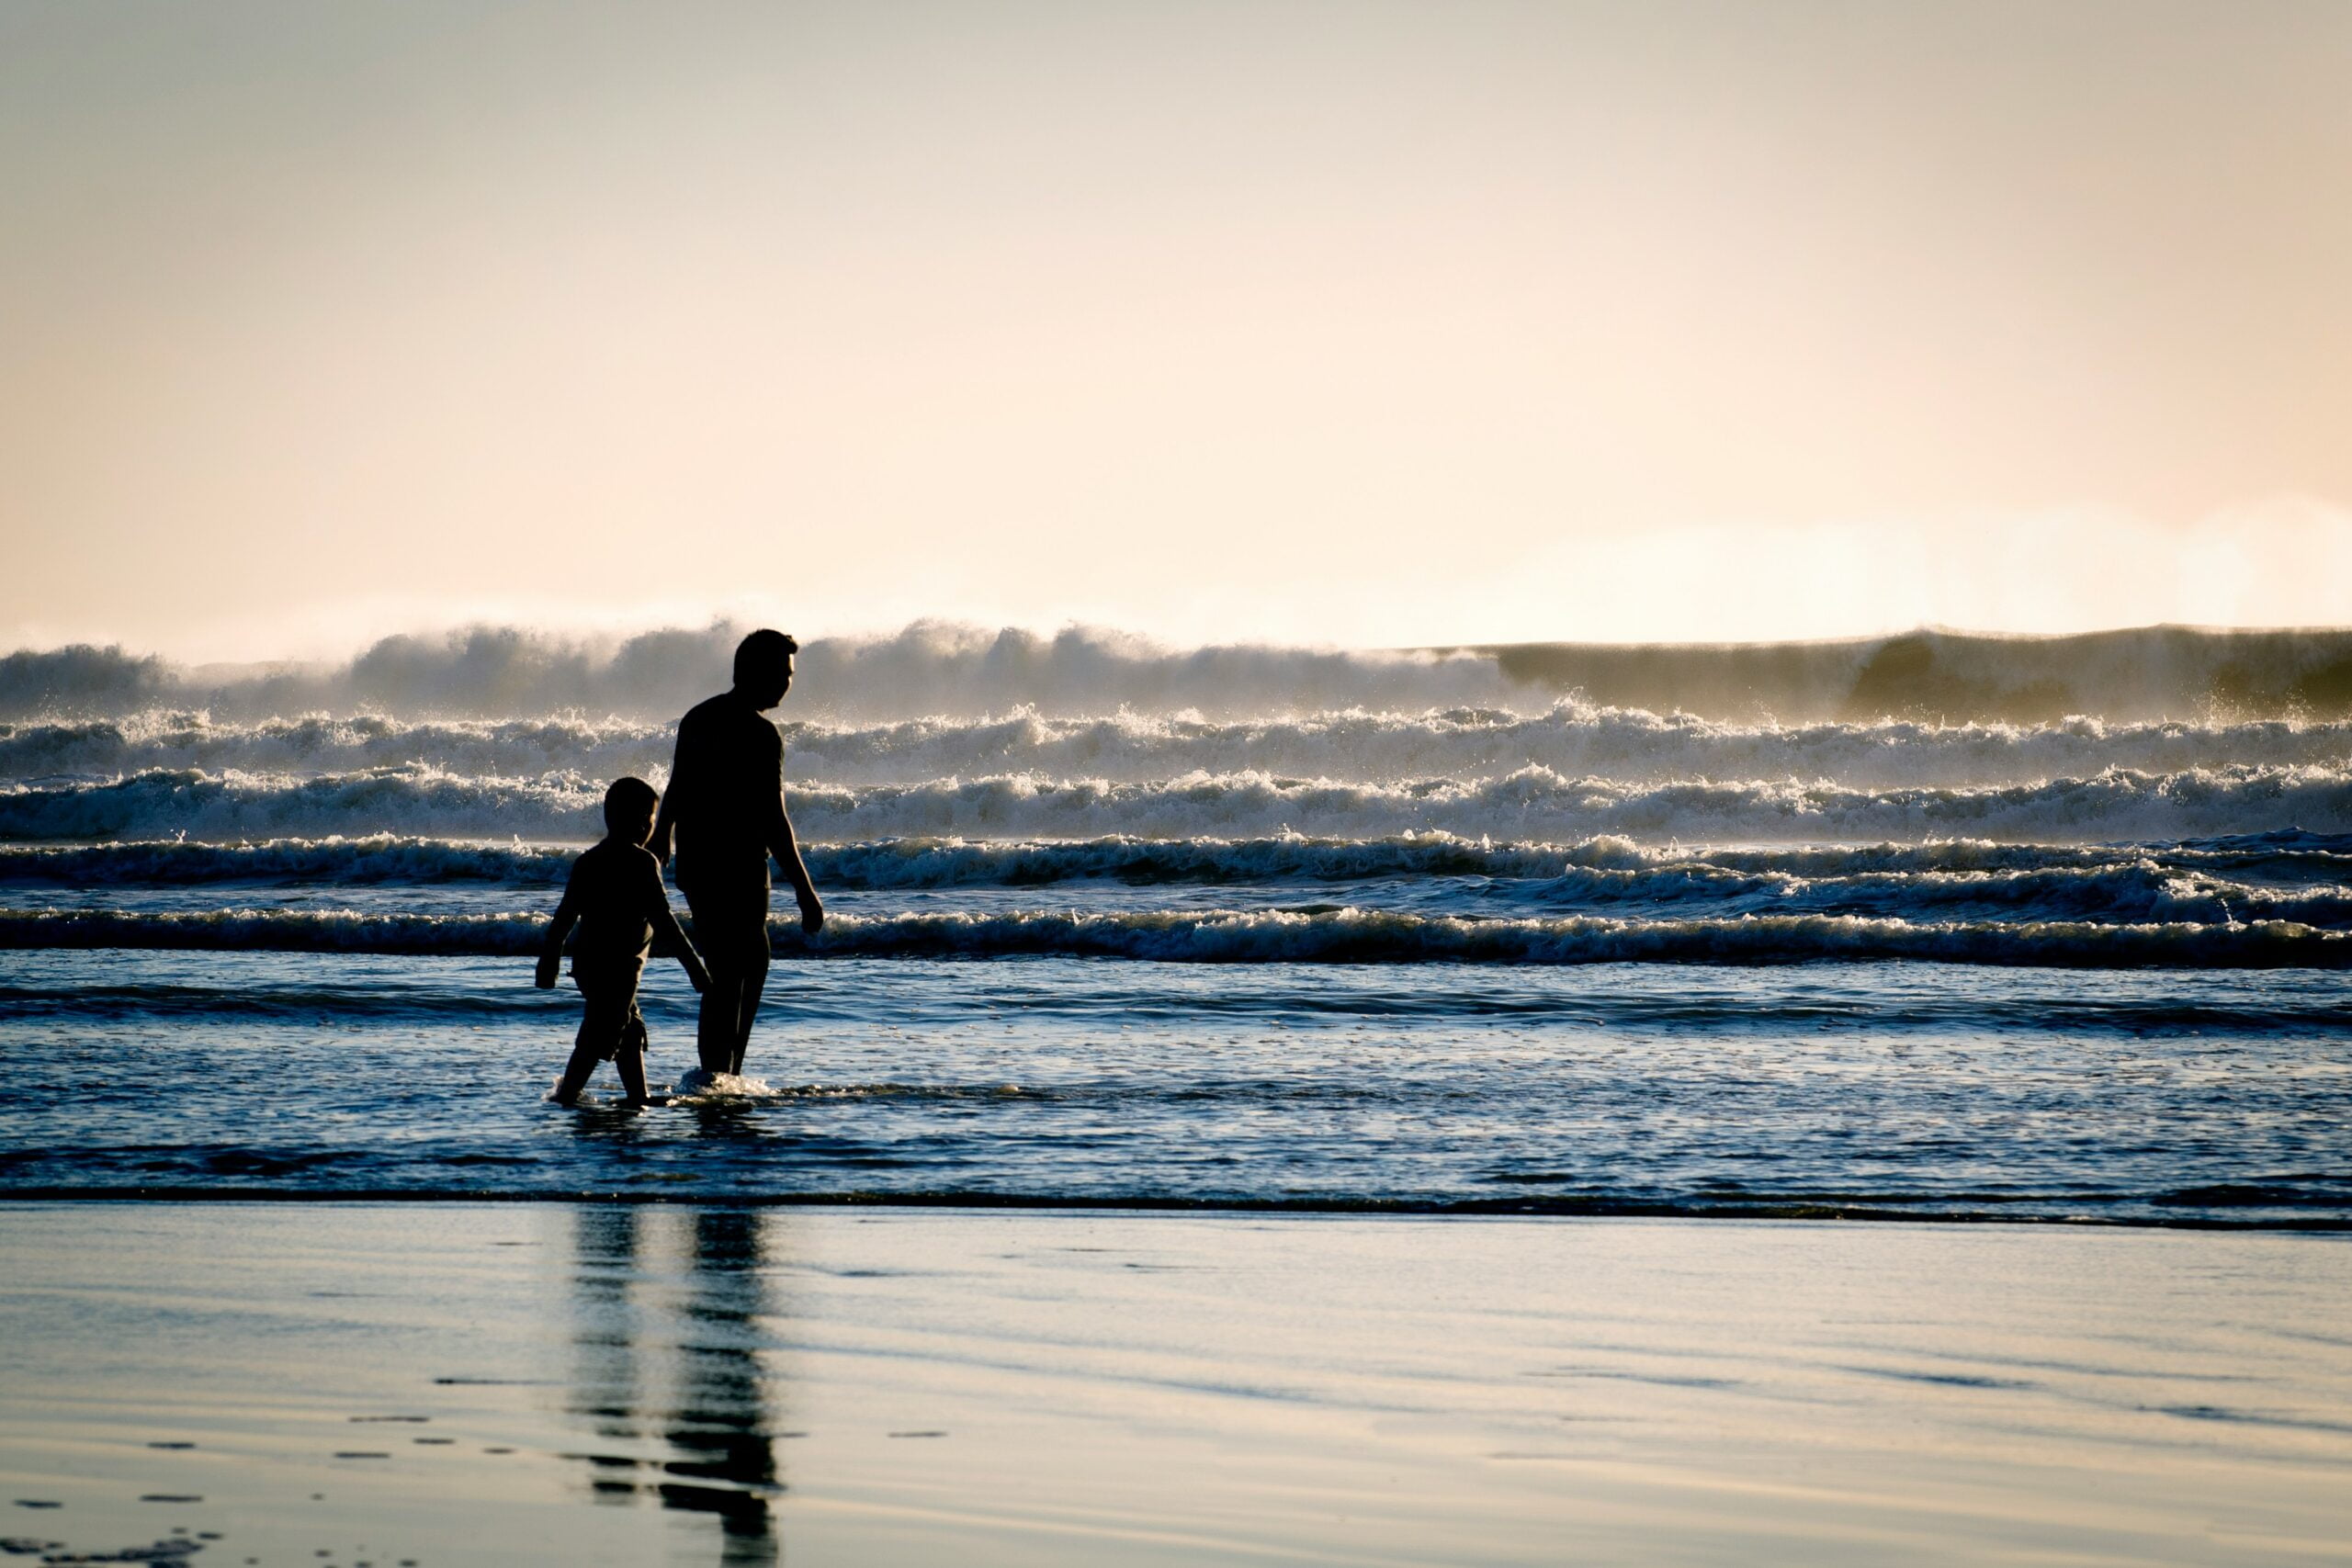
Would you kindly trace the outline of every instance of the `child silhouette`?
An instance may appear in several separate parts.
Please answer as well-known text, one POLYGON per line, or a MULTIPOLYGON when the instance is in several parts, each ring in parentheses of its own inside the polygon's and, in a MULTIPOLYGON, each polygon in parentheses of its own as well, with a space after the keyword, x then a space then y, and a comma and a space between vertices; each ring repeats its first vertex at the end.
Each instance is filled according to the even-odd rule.
POLYGON ((600 1060, 613 1059, 631 1106, 649 1104, 644 1062, 647 1035, 635 997, 652 939, 658 934, 674 948, 697 993, 708 985, 708 971, 670 910, 658 863, 645 846, 651 834, 659 795, 649 783, 626 776, 609 786, 603 804, 607 836, 577 857, 540 950, 535 979, 539 989, 554 987, 565 939, 578 924, 571 972, 583 998, 583 1016, 571 1057, 552 1096, 559 1104, 574 1105, 600 1060))

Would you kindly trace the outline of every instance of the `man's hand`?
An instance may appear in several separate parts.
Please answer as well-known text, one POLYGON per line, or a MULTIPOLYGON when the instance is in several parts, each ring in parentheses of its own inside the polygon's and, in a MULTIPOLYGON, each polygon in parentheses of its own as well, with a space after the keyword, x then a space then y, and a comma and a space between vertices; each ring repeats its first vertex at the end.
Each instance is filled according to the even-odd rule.
POLYGON ((812 891, 802 894, 799 899, 802 928, 805 935, 813 937, 822 930, 825 918, 824 908, 812 891))
POLYGON ((543 953, 537 961, 534 983, 537 988, 550 989, 556 987, 560 959, 558 953, 543 953))
POLYGON ((687 956, 684 965, 691 986, 697 994, 707 991, 710 981, 710 974, 706 964, 696 956, 687 956))

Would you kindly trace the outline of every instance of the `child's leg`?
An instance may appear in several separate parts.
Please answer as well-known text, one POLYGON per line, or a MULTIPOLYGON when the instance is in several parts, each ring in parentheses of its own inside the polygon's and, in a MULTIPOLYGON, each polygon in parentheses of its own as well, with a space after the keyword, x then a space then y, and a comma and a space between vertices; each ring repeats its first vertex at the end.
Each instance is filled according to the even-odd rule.
POLYGON ((556 1088, 553 1098, 560 1105, 570 1106, 575 1103, 592 1077, 601 1058, 601 1053, 583 1038, 576 1043, 556 1088))
MULTIPOLYGON (((614 1054, 634 1009, 634 985, 617 987, 575 973, 575 978, 583 998, 583 1012, 574 1048, 554 1094, 559 1104, 573 1104, 591 1078, 599 1062, 614 1054)), ((642 1081, 641 1056, 638 1075, 642 1081)))
POLYGON ((627 1019, 617 1042, 615 1063, 629 1102, 633 1104, 644 1104, 650 1101, 645 1068, 645 1056, 648 1036, 641 1016, 632 999, 627 1019))

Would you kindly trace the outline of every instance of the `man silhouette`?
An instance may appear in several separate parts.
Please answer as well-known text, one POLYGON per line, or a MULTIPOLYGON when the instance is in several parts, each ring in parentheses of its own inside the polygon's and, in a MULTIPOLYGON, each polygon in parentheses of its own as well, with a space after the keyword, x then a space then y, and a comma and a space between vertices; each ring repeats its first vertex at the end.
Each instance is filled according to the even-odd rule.
POLYGON ((781 632, 763 628, 745 637, 734 654, 732 690, 696 705, 680 722, 672 773, 648 847, 665 863, 675 851, 675 880, 691 910, 695 940, 711 974, 701 1001, 697 1034, 700 1066, 707 1074, 740 1074, 770 962, 767 925, 771 855, 794 886, 806 933, 821 930, 825 914, 798 852, 782 794, 782 736, 763 713, 778 705, 791 685, 797 643, 781 632))

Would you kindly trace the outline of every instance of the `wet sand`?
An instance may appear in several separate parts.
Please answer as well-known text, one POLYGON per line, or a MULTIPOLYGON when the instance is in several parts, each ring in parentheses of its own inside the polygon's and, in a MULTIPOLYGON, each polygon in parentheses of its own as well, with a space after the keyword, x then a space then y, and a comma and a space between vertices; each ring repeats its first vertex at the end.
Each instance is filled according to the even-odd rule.
POLYGON ((583 1205, 51 1203, 0 1206, 0 1537, 30 1557, 230 1564, 1118 1562, 2352 1562, 2352 1241, 2321 1235, 1980 1226, 1170 1215, 583 1205))

